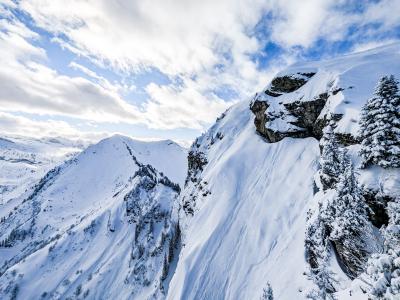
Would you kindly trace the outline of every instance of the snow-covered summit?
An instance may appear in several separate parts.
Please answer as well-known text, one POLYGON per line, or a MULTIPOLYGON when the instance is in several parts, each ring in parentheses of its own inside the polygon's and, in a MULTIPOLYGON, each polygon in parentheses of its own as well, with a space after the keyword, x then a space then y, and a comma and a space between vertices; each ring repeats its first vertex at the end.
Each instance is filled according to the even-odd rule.
MULTIPOLYGON (((121 158, 119 159, 129 159, 129 151, 126 149, 130 149, 132 153, 141 163, 151 165, 159 171, 163 173, 174 182, 183 185, 186 177, 187 163, 186 154, 187 156, 187 150, 171 140, 151 141, 145 141, 137 140, 121 135, 117 134, 105 139, 104 139, 98 143, 89 147, 84 153, 95 152, 104 156, 105 160, 111 161, 116 156, 121 158)), ((125 164, 121 162, 121 167, 125 164)))
POLYGON ((186 151, 170 141, 152 142, 136 141, 124 136, 113 136, 88 147, 78 155, 51 170, 22 197, 10 200, 8 207, 1 207, 0 238, 0 298, 18 294, 22 298, 62 299, 70 297, 109 298, 135 298, 160 297, 167 289, 168 275, 172 270, 180 245, 180 236, 177 215, 177 197, 186 172, 186 151))

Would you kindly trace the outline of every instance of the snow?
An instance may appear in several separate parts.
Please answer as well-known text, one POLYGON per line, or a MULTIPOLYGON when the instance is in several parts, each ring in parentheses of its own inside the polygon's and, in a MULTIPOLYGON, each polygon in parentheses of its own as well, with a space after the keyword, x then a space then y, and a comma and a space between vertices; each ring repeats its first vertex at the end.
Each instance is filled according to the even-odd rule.
MULTIPOLYGON (((369 50, 361 53, 357 53, 323 61, 315 61, 295 64, 276 76, 290 75, 299 73, 316 72, 314 76, 309 79, 307 83, 294 92, 285 94, 278 97, 271 97, 262 92, 257 95, 256 99, 262 101, 267 101, 272 106, 267 109, 266 113, 276 114, 280 111, 285 111, 282 105, 286 103, 297 101, 309 101, 326 91, 330 94, 327 105, 321 113, 320 118, 326 115, 332 114, 343 114, 342 118, 338 123, 336 132, 345 133, 350 133, 357 137, 359 129, 358 123, 361 108, 372 95, 375 87, 382 76, 391 74, 400 79, 400 43, 396 43, 391 45, 369 50)), ((288 131, 284 122, 280 122, 280 119, 276 119, 266 126, 272 129, 282 131, 288 131)))
POLYGON ((81 152, 85 144, 78 142, 65 139, 57 139, 53 138, 49 139, 39 139, 17 136, 5 136, 0 139, 0 213, 0 218, 9 213, 11 209, 26 197, 35 184, 51 169, 57 165, 81 152))
MULTIPOLYGON (((204 153, 208 162, 203 171, 199 171, 183 190, 181 198, 184 202, 189 201, 194 209, 194 217, 181 211, 185 226, 184 244, 167 299, 259 299, 266 282, 270 282, 276 299, 303 299, 314 284, 304 274, 308 269, 304 256, 304 237, 307 209, 314 209, 318 200, 313 198, 313 176, 318 168, 319 152, 317 141, 313 139, 294 139, 286 138, 275 144, 269 144, 255 133, 253 122, 254 117, 248 110, 249 103, 245 101, 230 108, 219 121, 195 142, 191 149, 196 153, 204 153), (212 142, 219 133, 223 135, 223 139, 212 142), (204 187, 211 192, 203 194, 204 187)), ((311 101, 324 92, 330 96, 319 118, 333 114, 343 114, 334 131, 338 133, 348 133, 358 137, 360 109, 372 95, 380 76, 392 74, 400 79, 400 43, 392 45, 331 60, 297 64, 276 75, 281 76, 310 72, 316 73, 307 83, 294 92, 275 97, 268 96, 263 92, 256 95, 256 100, 268 101, 269 106, 266 113, 278 117, 267 123, 267 127, 282 132, 299 129, 288 122, 293 121, 282 104, 298 101, 311 101)), ((367 188, 377 189, 382 188, 387 195, 399 196, 399 169, 383 169, 378 166, 369 169, 357 170, 358 180, 367 188)), ((343 272, 333 255, 329 265, 338 280, 339 293, 334 294, 340 299, 368 299, 356 280, 352 282, 343 272)), ((355 166, 359 167, 358 145, 348 147, 355 166)))
MULTIPOLYGON (((5 222, 0 224, 1 241, 15 228, 29 232, 29 236, 19 241, 11 248, 0 248, 0 295, 2 299, 13 286, 19 286, 18 298, 24 299, 45 297, 52 299, 66 298, 78 293, 89 293, 89 298, 147 298, 159 292, 157 282, 164 257, 165 246, 160 241, 160 235, 169 233, 176 216, 170 215, 175 208, 177 195, 176 191, 162 183, 158 183, 147 194, 143 191, 140 199, 148 199, 141 207, 141 214, 132 222, 126 211, 127 196, 131 190, 140 187, 142 177, 135 176, 141 165, 150 164, 181 184, 186 174, 186 150, 171 141, 147 142, 136 141, 124 136, 113 136, 89 147, 80 154, 57 167, 47 178, 42 188, 31 197, 15 206, 18 213, 8 216, 5 222), (164 247, 161 254, 155 254, 143 262, 147 272, 140 275, 150 282, 150 286, 144 286, 137 282, 134 268, 143 263, 138 259, 132 258, 138 247, 135 242, 144 243, 146 254, 158 247, 164 247), (153 211, 165 212, 169 222, 156 217, 151 233, 143 229, 139 237, 135 237, 135 226, 148 226, 147 218, 151 218, 153 211), (132 288, 127 288, 128 282, 132 288)), ((159 178, 163 176, 157 173, 159 178)))
MULTIPOLYGON (((320 152, 318 141, 313 138, 296 139, 286 138, 276 143, 269 143, 256 133, 253 115, 249 109, 249 101, 243 101, 229 108, 209 130, 196 140, 189 151, 207 161, 203 166, 189 171, 189 177, 185 185, 188 166, 187 151, 172 141, 142 142, 117 134, 85 149, 83 144, 60 139, 37 140, 18 137, 0 138, 0 216, 7 220, 0 222, 0 242, 13 231, 26 236, 16 240, 12 248, 0 248, 0 298, 8 298, 12 290, 18 287, 18 299, 65 299, 69 297, 99 299, 259 299, 269 281, 276 299, 305 299, 308 292, 316 287, 309 276, 304 250, 304 242, 308 212, 316 210, 319 202, 336 196, 334 190, 323 191, 318 175, 320 152), (163 264, 179 218, 183 242, 176 245, 167 276, 162 280, 163 264), (190 205, 192 213, 185 209, 186 204, 190 205), (152 182, 146 174, 154 177, 152 182)), ((296 64, 276 76, 296 76, 308 81, 297 90, 274 98, 262 92, 255 97, 270 102, 266 113, 278 116, 266 125, 277 131, 300 130, 291 123, 295 120, 284 107, 285 103, 314 100, 324 92, 330 96, 319 118, 335 114, 343 114, 335 129, 335 133, 349 133, 357 137, 360 109, 371 95, 381 75, 393 74, 400 79, 400 43, 330 60, 296 64), (311 78, 298 73, 316 73, 311 78)), ((398 169, 383 169, 377 165, 364 169, 356 169, 357 180, 365 187, 395 197, 399 195, 400 178, 398 169)), ((339 291, 335 295, 337 299, 367 299, 365 274, 353 280, 347 277, 333 254, 329 260, 330 271, 334 271, 339 291)), ((359 144, 346 147, 355 168, 360 167, 359 144)))
MULTIPOLYGON (((298 292, 310 285, 303 273, 306 269, 303 250, 307 202, 312 198, 313 188, 312 177, 316 170, 319 151, 317 142, 313 139, 296 140, 288 138, 277 144, 268 144, 254 132, 253 118, 248 108, 248 102, 243 102, 231 108, 225 117, 210 130, 209 135, 218 131, 225 135, 223 139, 217 142, 207 151, 207 134, 201 138, 201 149, 207 152, 208 165, 202 174, 203 181, 207 181, 211 194, 205 198, 192 219, 187 220, 187 228, 184 241, 185 246, 182 251, 175 275, 172 280, 168 299, 259 299, 266 282, 270 281, 276 299, 296 299, 304 297, 304 293, 298 292)), ((183 193, 193 192, 187 187, 183 193)))

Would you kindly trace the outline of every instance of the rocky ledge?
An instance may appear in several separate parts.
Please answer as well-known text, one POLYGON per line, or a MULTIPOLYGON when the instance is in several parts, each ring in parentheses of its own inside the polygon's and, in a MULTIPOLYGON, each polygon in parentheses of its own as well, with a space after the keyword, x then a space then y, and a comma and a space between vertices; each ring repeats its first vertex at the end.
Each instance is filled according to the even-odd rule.
MULTIPOLYGON (((309 100, 303 98, 303 96, 298 96, 297 100, 282 102, 278 97, 286 93, 291 93, 301 88, 316 73, 298 73, 291 75, 287 75, 274 78, 269 86, 264 92, 268 97, 258 93, 250 105, 250 109, 255 116, 254 122, 257 132, 269 142, 273 143, 278 142, 286 137, 299 138, 313 137, 319 140, 322 136, 324 128, 330 119, 338 121, 343 117, 339 114, 327 116, 321 114, 330 96, 335 94, 344 89, 336 89, 332 91, 327 91, 309 100), (286 124, 285 127, 275 125, 279 124, 286 124)), ((340 143, 346 146, 358 143, 357 138, 348 133, 337 133, 337 138, 340 143)))

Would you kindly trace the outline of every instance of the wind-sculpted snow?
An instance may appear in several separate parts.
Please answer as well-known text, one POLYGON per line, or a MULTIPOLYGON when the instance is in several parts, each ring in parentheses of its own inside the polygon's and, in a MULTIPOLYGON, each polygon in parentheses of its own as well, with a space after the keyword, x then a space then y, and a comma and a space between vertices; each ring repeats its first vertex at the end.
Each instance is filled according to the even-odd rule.
POLYGON ((177 145, 169 141, 148 143, 136 141, 120 136, 114 136, 88 148, 79 155, 50 171, 38 182, 29 195, 0 223, 1 241, 6 241, 0 249, 0 299, 18 295, 17 299, 55 299, 78 298, 101 299, 139 299, 151 297, 163 298, 168 289, 168 284, 180 250, 180 230, 177 215, 177 198, 181 187, 167 176, 184 181, 186 152, 177 145), (173 169, 173 160, 180 169, 173 169), (168 155, 169 159, 162 159, 161 155, 168 155))

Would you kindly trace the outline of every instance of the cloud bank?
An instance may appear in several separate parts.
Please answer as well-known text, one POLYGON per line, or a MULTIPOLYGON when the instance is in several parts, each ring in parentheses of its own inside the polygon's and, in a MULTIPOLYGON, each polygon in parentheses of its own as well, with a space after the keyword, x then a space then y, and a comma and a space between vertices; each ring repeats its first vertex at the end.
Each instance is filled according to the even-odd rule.
POLYGON ((188 128, 202 130, 233 102, 247 98, 267 82, 278 70, 299 59, 310 49, 317 48, 322 42, 329 46, 344 40, 352 45, 350 50, 365 49, 372 45, 399 40, 393 32, 400 29, 400 0, 365 1, 361 4, 357 1, 309 0, 305 1, 287 0, 258 0, 182 1, 176 0, 144 1, 71 0, 67 2, 59 0, 27 0, 14 2, 7 0, 0 0, 0 14, 4 16, 0 21, 0 61, 3 67, 0 71, 0 100, 1 110, 11 112, 24 112, 45 115, 61 115, 96 122, 143 124, 149 128, 162 129, 188 128), (128 101, 125 96, 127 87, 121 82, 113 81, 74 61, 70 61, 69 68, 82 72, 86 76, 71 76, 50 66, 46 48, 40 44, 43 35, 77 57, 86 59, 99 68, 110 69, 123 79, 139 74, 158 70, 169 79, 169 83, 150 82, 141 88, 146 94, 145 101, 128 101), (220 90, 229 90, 230 98, 220 94, 220 90))

